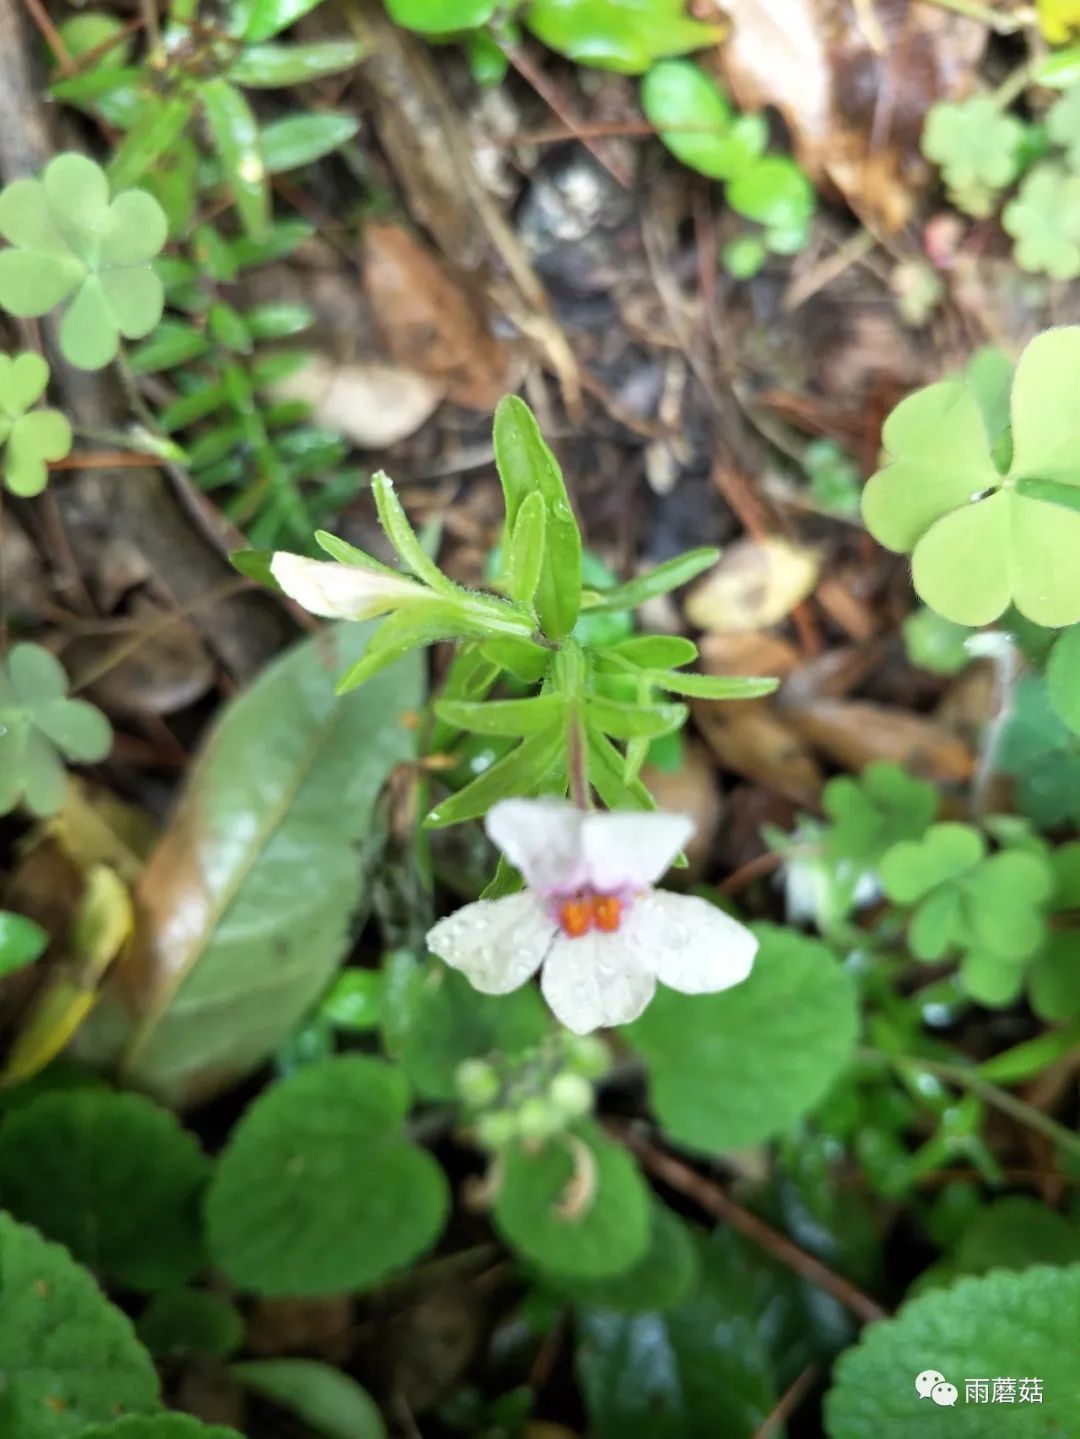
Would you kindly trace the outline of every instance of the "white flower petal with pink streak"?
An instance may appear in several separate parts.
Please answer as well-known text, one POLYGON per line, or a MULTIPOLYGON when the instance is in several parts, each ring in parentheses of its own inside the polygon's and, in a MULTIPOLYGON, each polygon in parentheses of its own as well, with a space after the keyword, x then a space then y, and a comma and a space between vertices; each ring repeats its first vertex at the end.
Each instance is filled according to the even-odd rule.
POLYGON ((383 614, 407 602, 435 598, 427 588, 403 576, 330 561, 320 561, 284 552, 275 552, 269 569, 283 592, 311 613, 326 618, 364 620, 383 614))
POLYGON ((530 886, 524 893, 493 901, 479 901, 438 922, 427 936, 430 949, 486 993, 507 993, 541 970, 541 990, 559 1021, 578 1033, 632 1021, 646 1009, 658 982, 688 994, 719 991, 741 982, 750 974, 758 941, 745 926, 701 898, 658 891, 651 888, 692 833, 693 824, 686 816, 655 813, 587 813, 560 799, 511 799, 495 805, 487 818, 487 831, 530 886))

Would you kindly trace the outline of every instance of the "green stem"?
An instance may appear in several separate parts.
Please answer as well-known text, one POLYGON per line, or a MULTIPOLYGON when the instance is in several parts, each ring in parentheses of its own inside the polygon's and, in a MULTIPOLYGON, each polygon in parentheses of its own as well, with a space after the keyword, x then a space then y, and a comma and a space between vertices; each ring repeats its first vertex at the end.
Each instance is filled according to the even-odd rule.
POLYGON ((895 1068, 907 1065, 919 1067, 945 1082, 974 1095, 988 1105, 1007 1115, 1019 1123, 1049 1138, 1065 1152, 1080 1160, 1080 1135, 1013 1095, 982 1078, 973 1071, 962 1066, 926 1059, 916 1056, 893 1056, 873 1048, 860 1051, 865 1057, 883 1060, 895 1068))

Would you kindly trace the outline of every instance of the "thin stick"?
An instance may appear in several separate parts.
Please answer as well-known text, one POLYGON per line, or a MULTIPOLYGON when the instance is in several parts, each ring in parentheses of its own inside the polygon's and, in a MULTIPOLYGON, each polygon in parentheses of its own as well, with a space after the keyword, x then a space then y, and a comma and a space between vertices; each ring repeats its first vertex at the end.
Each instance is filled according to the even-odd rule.
POLYGON ((629 178, 622 167, 613 163, 600 146, 596 145, 579 130, 574 117, 569 113, 555 88, 519 47, 505 52, 511 64, 534 89, 554 113, 568 128, 575 139, 579 138, 593 156, 623 189, 629 188, 629 178))
POLYGON ((727 1223, 801 1277, 828 1292, 861 1320, 867 1323, 888 1317, 888 1311, 849 1280, 829 1269, 824 1263, 734 1201, 717 1185, 683 1162, 665 1153, 640 1136, 627 1129, 620 1133, 624 1143, 634 1151, 647 1169, 674 1190, 693 1200, 702 1210, 727 1223))
POLYGON ((39 0, 24 0, 27 11, 52 50, 62 71, 68 76, 75 68, 75 64, 59 32, 39 0))
POLYGON ((819 1370, 816 1364, 811 1363, 807 1365, 789 1386, 771 1412, 755 1432, 753 1439, 771 1439, 779 1427, 789 1419, 801 1403, 807 1392, 818 1377, 819 1370))

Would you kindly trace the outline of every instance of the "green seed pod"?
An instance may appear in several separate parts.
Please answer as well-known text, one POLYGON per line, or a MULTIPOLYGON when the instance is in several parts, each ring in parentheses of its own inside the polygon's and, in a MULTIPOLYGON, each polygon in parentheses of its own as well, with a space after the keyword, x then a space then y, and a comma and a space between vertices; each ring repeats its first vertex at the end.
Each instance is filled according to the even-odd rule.
POLYGON ((493 1103, 500 1093, 500 1082, 498 1074, 493 1065, 483 1060, 472 1059, 462 1062, 456 1069, 454 1078, 457 1091, 463 1102, 473 1108, 483 1108, 493 1103))

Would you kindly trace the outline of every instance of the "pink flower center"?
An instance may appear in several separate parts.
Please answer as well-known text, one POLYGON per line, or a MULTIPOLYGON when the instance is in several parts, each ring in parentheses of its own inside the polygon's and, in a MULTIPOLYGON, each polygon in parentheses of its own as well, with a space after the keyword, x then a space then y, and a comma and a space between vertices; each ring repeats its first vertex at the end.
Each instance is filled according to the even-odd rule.
POLYGON ((595 929, 605 933, 613 933, 618 930, 623 916, 624 902, 618 895, 597 893, 589 890, 584 890, 559 900, 556 912, 556 919, 564 935, 570 938, 580 938, 595 929))

